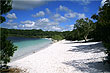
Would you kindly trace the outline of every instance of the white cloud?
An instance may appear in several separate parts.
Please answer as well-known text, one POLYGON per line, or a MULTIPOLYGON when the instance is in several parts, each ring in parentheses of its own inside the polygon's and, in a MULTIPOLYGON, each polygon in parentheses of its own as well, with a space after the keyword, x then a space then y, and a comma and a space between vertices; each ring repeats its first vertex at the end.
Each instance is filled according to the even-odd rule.
POLYGON ((61 31, 62 30, 61 27, 56 26, 52 26, 51 28, 51 32, 52 30, 55 31, 61 31))
POLYGON ((22 24, 32 24, 33 22, 34 21, 27 20, 25 21, 21 21, 22 24))
MULTIPOLYGON (((59 21, 63 22, 67 20, 67 18, 70 19, 68 18, 73 18, 77 17, 78 19, 83 18, 85 18, 86 17, 84 13, 81 14, 81 13, 74 12, 70 9, 67 7, 60 5, 58 9, 57 7, 57 10, 66 11, 68 12, 63 15, 65 16, 62 16, 59 14, 58 13, 53 16, 53 19, 56 21, 61 22, 59 21)), ((85 1, 87 0, 83 0, 85 1)), ((76 0, 76 1, 77 1, 78 0, 76 0)))
POLYGON ((53 20, 57 22, 64 22, 68 19, 66 17, 62 16, 61 15, 57 13, 58 14, 54 14, 52 17, 53 20))
POLYGON ((53 18, 57 18, 61 17, 61 15, 57 13, 53 15, 53 18))
POLYGON ((13 20, 8 20, 8 22, 13 22, 13 20))
POLYGON ((19 27, 17 26, 13 26, 14 29, 17 29, 19 27))
POLYGON ((50 22, 46 25, 58 25, 60 23, 56 22, 50 22))
POLYGON ((66 12, 65 17, 69 18, 73 18, 76 17, 77 13, 73 12, 75 13, 69 12, 71 13, 67 13, 66 12))
POLYGON ((65 29, 64 27, 63 31, 72 31, 74 27, 74 24, 70 25, 65 25, 65 29))
POLYGON ((17 27, 20 27, 22 29, 37 29, 50 30, 56 30, 51 27, 58 25, 60 23, 55 22, 51 22, 48 18, 43 18, 35 21, 26 20, 28 21, 22 21, 20 25, 17 27))
POLYGON ((57 25, 58 26, 54 25, 50 25, 52 26, 48 26, 44 27, 44 30, 49 31, 62 31, 63 28, 57 25))
POLYGON ((9 19, 17 19, 16 14, 14 13, 10 14, 9 12, 8 15, 6 17, 9 19))
POLYGON ((82 0, 81 4, 84 5, 88 5, 90 2, 90 0, 82 0))
POLYGON ((55 21, 60 22, 64 22, 68 19, 63 16, 59 16, 61 17, 55 19, 55 21))
POLYGON ((60 5, 57 9, 57 11, 61 10, 59 11, 64 11, 71 12, 71 9, 68 8, 64 6, 60 5))
POLYGON ((35 17, 42 17, 46 14, 42 11, 40 11, 34 15, 31 16, 35 17))
POLYGON ((46 13, 50 14, 51 13, 49 9, 48 8, 44 9, 46 10, 46 13))
POLYGON ((47 1, 43 0, 30 0, 32 1, 28 0, 13 0, 13 1, 12 5, 13 9, 25 10, 32 9, 41 5, 45 4, 47 1))
POLYGON ((70 25, 69 26, 69 31, 72 31, 74 27, 74 24, 70 25))
POLYGON ((87 18, 86 17, 84 13, 82 14, 78 13, 80 14, 77 14, 79 19, 83 18, 87 18))
POLYGON ((94 1, 92 0, 70 0, 72 1, 76 1, 82 5, 86 5, 90 4, 91 1, 94 1))
POLYGON ((9 26, 13 26, 17 25, 17 23, 7 22, 6 25, 9 26))
POLYGON ((29 28, 34 26, 35 24, 35 22, 33 21, 28 20, 26 21, 21 21, 22 24, 25 24, 21 27, 25 27, 29 28))
POLYGON ((47 18, 43 18, 38 20, 40 22, 49 22, 49 19, 47 18))

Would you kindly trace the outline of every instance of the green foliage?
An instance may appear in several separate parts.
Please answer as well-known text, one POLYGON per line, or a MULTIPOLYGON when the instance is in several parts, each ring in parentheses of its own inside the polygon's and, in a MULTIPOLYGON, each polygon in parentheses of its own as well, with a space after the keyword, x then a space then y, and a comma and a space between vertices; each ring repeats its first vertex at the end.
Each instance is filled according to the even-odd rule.
POLYGON ((0 3, 0 7, 1 5, 0 10, 0 24, 4 22, 5 21, 6 21, 5 17, 2 16, 2 14, 6 14, 8 12, 12 9, 12 1, 10 0, 1 0, 0 3))
POLYGON ((63 39, 61 35, 55 35, 51 37, 53 38, 51 39, 57 40, 58 41, 63 39))
POLYGON ((1 29, 0 35, 1 33, 0 38, 0 65, 7 64, 9 61, 10 63, 10 57, 12 57, 14 53, 15 50, 16 52, 17 48, 17 47, 13 45, 14 44, 10 41, 6 40, 8 33, 8 31, 3 29, 1 29))
POLYGON ((73 40, 73 35, 72 31, 66 31, 64 32, 65 36, 64 38, 67 40, 73 40))
MULTIPOLYGON (((1 28, 0 31, 0 64, 1 68, 0 66, 1 69, 2 65, 5 65, 6 66, 9 61, 10 63, 10 57, 12 57, 14 53, 15 50, 17 50, 17 47, 13 45, 13 43, 12 42, 7 40, 8 34, 8 30, 4 29, 1 28)), ((5 17, 2 16, 2 15, 7 13, 8 12, 12 9, 12 1, 10 0, 1 0, 1 1, 0 5, 1 3, 0 11, 0 24, 4 22, 6 20, 5 17)))
POLYGON ((107 48, 106 52, 108 55, 108 60, 110 64, 110 1, 108 0, 106 0, 105 5, 104 3, 104 7, 103 5, 100 9, 99 7, 99 12, 97 16, 96 14, 91 17, 96 20, 97 20, 95 24, 96 24, 96 29, 93 31, 95 32, 94 35, 94 39, 97 39, 103 42, 104 46, 107 48))
POLYGON ((92 32, 94 29, 95 28, 93 23, 92 20, 91 20, 87 18, 83 19, 84 18, 77 20, 75 26, 74 24, 74 28, 76 33, 75 37, 76 36, 81 39, 84 39, 85 41, 85 43, 90 32, 92 32))
MULTIPOLYGON (((38 30, 34 29, 30 30, 26 30, 16 29, 7 29, 8 31, 8 37, 14 36, 15 37, 26 37, 39 38, 52 38, 53 35, 59 35, 63 37, 64 37, 64 36, 63 32, 53 31, 44 31, 40 29, 38 30)), ((3 28, 2 27, 2 29, 3 29, 3 28)))
POLYGON ((67 31, 63 32, 65 33, 65 39, 68 40, 73 41, 82 39, 80 38, 79 37, 77 32, 78 31, 74 29, 73 31, 67 31))

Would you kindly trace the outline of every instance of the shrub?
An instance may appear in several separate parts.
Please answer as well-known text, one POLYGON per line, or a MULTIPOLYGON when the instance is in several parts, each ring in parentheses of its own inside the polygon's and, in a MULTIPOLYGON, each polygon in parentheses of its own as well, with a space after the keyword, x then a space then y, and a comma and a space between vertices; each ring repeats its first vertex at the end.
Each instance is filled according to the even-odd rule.
POLYGON ((52 36, 52 40, 53 39, 58 41, 63 39, 63 37, 59 35, 56 35, 52 36))

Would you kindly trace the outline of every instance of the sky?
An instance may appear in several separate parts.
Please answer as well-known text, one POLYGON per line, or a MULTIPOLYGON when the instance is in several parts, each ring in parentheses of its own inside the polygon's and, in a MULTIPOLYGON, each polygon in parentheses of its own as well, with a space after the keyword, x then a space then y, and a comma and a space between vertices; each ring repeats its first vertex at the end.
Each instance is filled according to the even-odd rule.
POLYGON ((8 13, 4 15, 6 18, 6 22, 2 23, 1 26, 2 27, 12 29, 41 29, 45 31, 69 31, 73 30, 74 25, 76 20, 79 19, 89 17, 87 18, 91 18, 92 15, 96 13, 98 13, 98 11, 99 7, 103 5, 105 0, 13 0, 12 7, 13 9, 8 13))

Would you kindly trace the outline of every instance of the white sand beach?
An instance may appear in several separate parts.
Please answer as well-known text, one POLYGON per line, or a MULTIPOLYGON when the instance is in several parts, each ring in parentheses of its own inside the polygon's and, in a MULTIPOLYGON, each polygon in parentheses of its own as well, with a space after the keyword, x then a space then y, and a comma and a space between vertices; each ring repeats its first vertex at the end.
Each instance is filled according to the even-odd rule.
POLYGON ((55 43, 46 48, 35 53, 33 53, 33 54, 23 58, 10 63, 7 65, 14 67, 18 67, 22 69, 28 69, 26 70, 30 73, 109 73, 110 71, 107 71, 110 69, 104 65, 103 65, 102 61, 103 57, 105 57, 106 56, 103 51, 104 51, 104 48, 100 42, 95 42, 81 43, 74 41, 70 41, 62 40, 62 41, 55 43))

